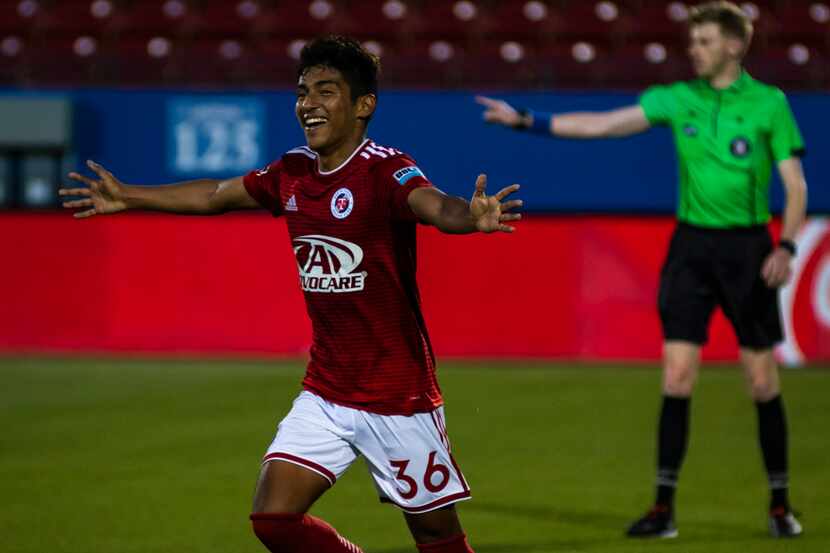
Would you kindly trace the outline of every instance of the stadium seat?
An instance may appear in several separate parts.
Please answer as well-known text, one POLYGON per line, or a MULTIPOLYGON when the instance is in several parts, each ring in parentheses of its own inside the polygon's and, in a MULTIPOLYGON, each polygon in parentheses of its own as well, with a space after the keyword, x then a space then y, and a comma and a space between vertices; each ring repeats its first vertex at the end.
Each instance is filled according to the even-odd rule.
POLYGON ((435 41, 423 39, 414 39, 387 45, 384 54, 381 58, 382 67, 381 82, 383 86, 428 87, 444 86, 457 88, 463 81, 463 68, 464 50, 461 42, 435 41), (433 50, 439 57, 430 54, 431 45, 439 43, 433 50))
POLYGON ((782 2, 776 10, 775 19, 780 25, 780 33, 782 39, 796 40, 809 38, 830 43, 830 4, 826 3, 798 1, 794 2, 782 2))
POLYGON ((361 23, 353 18, 344 4, 335 0, 325 0, 325 4, 318 4, 318 9, 313 11, 317 16, 312 16, 312 1, 296 2, 282 0, 267 6, 262 10, 258 27, 261 32, 266 32, 270 35, 285 39, 303 38, 308 39, 318 35, 334 32, 348 34, 358 31, 361 23))
POLYGON ((178 74, 179 68, 173 61, 179 48, 176 42, 164 37, 127 37, 117 41, 114 46, 114 62, 108 74, 109 80, 125 85, 157 85, 174 80, 178 74), (163 46, 167 44, 169 48, 167 55, 154 57, 148 54, 149 41, 157 38, 154 52, 159 53, 164 50, 163 46))
POLYGON ((481 2, 468 0, 460 2, 447 1, 443 2, 424 2, 420 16, 423 20, 422 33, 423 38, 438 39, 467 39, 473 37, 481 37, 484 32, 493 27, 494 23, 487 10, 488 6, 481 2))
POLYGON ((40 7, 36 4, 30 4, 28 9, 21 9, 20 0, 0 0, 0 33, 14 33, 18 35, 28 34, 33 26, 35 21, 40 17, 40 7))
POLYGON ((100 0, 96 3, 91 0, 84 1, 72 0, 71 1, 40 3, 39 14, 33 21, 33 30, 39 33, 65 34, 100 34, 117 11, 117 7, 112 0, 100 0), (96 9, 93 16, 93 3, 96 9))
POLYGON ((809 58, 801 63, 796 63, 793 58, 792 46, 775 45, 769 48, 761 55, 748 58, 746 63, 747 69, 753 76, 761 80, 787 89, 792 88, 818 88, 823 84, 828 82, 827 57, 825 53, 814 49, 807 49, 809 58))
POLYGON ((297 60, 288 53, 293 50, 295 55, 299 53, 299 49, 302 42, 298 39, 291 39, 264 38, 251 43, 251 55, 249 59, 251 79, 252 85, 270 85, 279 84, 283 86, 296 87, 296 72, 297 60))
POLYGON ((23 65, 23 72, 28 80, 47 85, 87 84, 94 81, 101 61, 100 48, 101 42, 99 38, 93 38, 95 51, 86 56, 80 56, 75 53, 76 37, 42 37, 27 44, 26 52, 22 59, 23 65))
POLYGON ((412 2, 381 0, 351 1, 347 7, 348 18, 355 23, 352 33, 362 38, 370 38, 380 40, 386 43, 396 42, 414 34, 422 31, 425 23, 416 4, 412 2))
MULTIPOLYGON (((639 87, 647 83, 688 75, 685 3, 664 1, 608 0, 578 2, 574 0, 443 0, 232 0, 224 3, 205 0, 0 0, 0 43, 8 38, 1 60, 0 82, 39 84, 41 76, 52 82, 61 74, 70 83, 75 73, 79 84, 112 82, 113 76, 136 83, 187 83, 190 77, 198 84, 227 84, 229 74, 235 84, 293 85, 294 60, 286 53, 293 41, 333 32, 353 35, 365 43, 371 41, 383 51, 384 83, 411 86, 464 86, 469 82, 505 87, 546 86, 600 86, 639 87), (158 36, 176 46, 169 54, 156 59, 147 54, 147 43, 158 36), (650 63, 643 58, 643 49, 650 43, 662 44, 668 57, 666 63, 650 63), (78 37, 93 37, 95 53, 80 58, 72 49, 78 37), (574 59, 573 45, 583 42, 594 48, 594 59, 582 63, 574 59), (59 66, 54 73, 31 68, 34 57, 59 66), (233 41, 224 59, 216 55, 227 41, 233 41), (521 59, 506 61, 503 56, 505 46, 511 56, 520 51, 521 59), (452 51, 447 61, 429 56, 431 49, 440 56, 452 51), (237 58, 233 44, 243 45, 237 58)), ((763 0, 749 3, 757 13, 755 38, 747 61, 760 72, 793 87, 827 86, 830 77, 822 65, 830 53, 830 10, 824 2, 763 0), (801 44, 811 56, 801 64, 790 61, 789 47, 801 44)))
POLYGON ((193 3, 185 0, 176 0, 172 2, 168 0, 136 0, 119 4, 108 29, 118 33, 174 36, 194 31, 193 11, 194 7, 193 3))

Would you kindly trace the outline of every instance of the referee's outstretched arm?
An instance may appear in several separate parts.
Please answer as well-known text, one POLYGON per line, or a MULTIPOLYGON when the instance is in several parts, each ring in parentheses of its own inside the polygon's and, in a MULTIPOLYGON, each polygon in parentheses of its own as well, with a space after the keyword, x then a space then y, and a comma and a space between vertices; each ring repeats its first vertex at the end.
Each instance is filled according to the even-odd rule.
POLYGON ((605 112, 578 112, 554 115, 549 113, 516 109, 505 101, 477 95, 476 102, 486 107, 483 117, 486 122, 503 125, 518 130, 528 130, 539 134, 581 139, 617 137, 627 136, 648 130, 651 125, 646 116, 644 109, 639 104, 605 112))

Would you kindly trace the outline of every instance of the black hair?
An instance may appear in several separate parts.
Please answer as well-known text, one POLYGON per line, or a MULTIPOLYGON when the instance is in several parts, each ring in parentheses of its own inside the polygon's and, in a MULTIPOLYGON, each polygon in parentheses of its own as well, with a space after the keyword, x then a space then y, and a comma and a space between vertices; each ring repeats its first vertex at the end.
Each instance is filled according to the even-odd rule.
POLYGON ((368 94, 377 94, 378 86, 378 75, 380 71, 380 62, 377 56, 369 52, 357 41, 348 37, 336 35, 329 35, 314 39, 303 47, 297 72, 298 79, 309 69, 316 66, 323 66, 338 70, 342 74, 350 89, 352 102, 356 101, 358 97, 368 94))

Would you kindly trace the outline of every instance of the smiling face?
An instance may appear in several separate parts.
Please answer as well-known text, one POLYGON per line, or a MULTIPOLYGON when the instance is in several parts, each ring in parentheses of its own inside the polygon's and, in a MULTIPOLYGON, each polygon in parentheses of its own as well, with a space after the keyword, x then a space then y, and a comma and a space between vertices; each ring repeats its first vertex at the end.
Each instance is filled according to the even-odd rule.
POLYGON ((364 95, 352 100, 350 87, 340 71, 326 66, 314 66, 306 70, 299 78, 295 111, 310 148, 322 155, 335 151, 351 141, 359 142, 365 134, 366 122, 374 110, 376 100, 373 94, 364 95))
POLYGON ((721 73, 729 63, 735 61, 739 62, 743 54, 745 44, 738 38, 725 34, 719 25, 713 22, 707 22, 690 27, 690 41, 688 52, 697 77, 709 79, 721 73))

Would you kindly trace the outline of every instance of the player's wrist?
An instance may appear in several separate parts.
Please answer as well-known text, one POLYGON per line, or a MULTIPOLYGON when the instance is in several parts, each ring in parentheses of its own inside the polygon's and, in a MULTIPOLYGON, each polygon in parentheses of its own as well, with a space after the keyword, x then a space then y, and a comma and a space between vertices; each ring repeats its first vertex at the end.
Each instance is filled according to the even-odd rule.
POLYGON ((551 121, 554 115, 549 112, 538 112, 524 108, 518 111, 519 119, 516 125, 514 125, 514 129, 518 130, 527 131, 536 134, 547 135, 551 134, 551 121))
POLYGON ((125 210, 134 209, 140 209, 144 200, 141 193, 145 187, 121 184, 118 197, 114 198, 115 201, 122 204, 125 210))
POLYGON ((778 248, 788 252, 791 257, 795 257, 797 252, 797 247, 794 241, 787 239, 781 239, 778 244, 778 248))
POLYGON ((524 131, 529 129, 532 126, 534 117, 532 110, 525 108, 521 108, 517 110, 517 121, 511 126, 516 130, 524 131))

